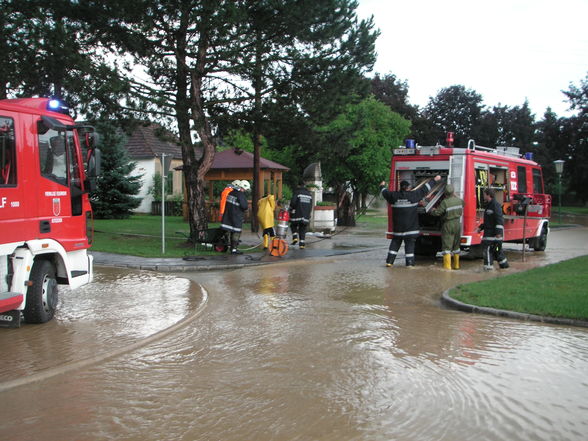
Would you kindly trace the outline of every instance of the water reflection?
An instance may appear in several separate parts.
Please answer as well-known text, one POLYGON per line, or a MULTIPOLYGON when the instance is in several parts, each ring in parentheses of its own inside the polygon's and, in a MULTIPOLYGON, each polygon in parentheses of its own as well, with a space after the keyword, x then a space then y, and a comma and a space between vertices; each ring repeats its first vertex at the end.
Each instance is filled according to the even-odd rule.
MULTIPOLYGON (((17 393, 0 395, 1 430, 5 440, 36 440, 40 431, 46 441, 70 439, 185 440, 425 440, 583 440, 588 432, 588 380, 588 330, 464 313, 440 307, 439 293, 453 285, 500 275, 482 273, 480 261, 465 261, 461 272, 443 272, 438 261, 422 259, 416 269, 384 268, 381 250, 368 253, 258 267, 226 272, 181 274, 207 287, 210 296, 205 314, 166 338, 91 367, 64 376, 18 388, 17 393)), ((587 234, 561 232, 554 233, 553 252, 530 254, 528 262, 513 260, 513 272, 587 251, 587 234)), ((167 293, 144 294, 153 301, 143 306, 142 321, 152 318, 144 311, 161 308, 160 302, 172 302, 182 312, 190 309, 189 297, 172 291, 173 278, 155 282, 156 291, 166 289, 167 293)), ((119 281, 138 290, 144 283, 133 284, 132 272, 122 272, 101 292, 107 305, 119 296, 119 281)), ((153 325, 122 326, 121 338, 136 338, 153 325)), ((13 349, 22 360, 35 357, 34 351, 18 352, 16 345, 13 349)), ((58 321, 52 326, 75 326, 74 319, 58 321)), ((69 357, 69 348, 45 348, 69 357)), ((101 350, 100 342, 83 339, 94 350, 101 350)), ((70 335, 64 346, 77 348, 70 335)), ((511 248, 509 258, 516 257, 517 248, 511 248)), ((78 319, 84 321, 86 316, 78 310, 78 319)), ((107 343, 117 339, 106 334, 107 343)), ((174 306, 166 311, 174 316, 174 306)))
POLYGON ((13 355, 6 358, 0 366, 0 382, 14 379, 50 368, 66 364, 133 343, 169 327, 190 313, 199 302, 199 294, 187 279, 143 271, 129 271, 106 268, 97 271, 93 283, 72 291, 60 286, 60 303, 54 320, 41 326, 24 324, 22 328, 0 330, 0 348, 13 355))

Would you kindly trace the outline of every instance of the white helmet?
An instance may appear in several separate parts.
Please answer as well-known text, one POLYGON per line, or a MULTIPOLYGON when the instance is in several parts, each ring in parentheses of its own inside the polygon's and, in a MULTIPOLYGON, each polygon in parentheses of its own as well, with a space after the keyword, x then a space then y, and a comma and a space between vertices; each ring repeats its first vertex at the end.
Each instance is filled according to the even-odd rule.
POLYGON ((241 189, 243 189, 243 191, 249 191, 251 188, 250 184, 247 180, 243 180, 238 183, 240 184, 238 184, 241 189))
POLYGON ((230 185, 234 188, 239 188, 240 186, 241 181, 239 180, 234 180, 230 185))

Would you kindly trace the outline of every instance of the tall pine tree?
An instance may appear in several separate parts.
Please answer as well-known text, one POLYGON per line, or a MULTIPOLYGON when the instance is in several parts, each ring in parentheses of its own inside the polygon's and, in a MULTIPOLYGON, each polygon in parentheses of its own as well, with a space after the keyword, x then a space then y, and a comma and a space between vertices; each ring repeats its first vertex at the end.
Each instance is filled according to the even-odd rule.
POLYGON ((137 164, 130 160, 124 145, 124 137, 113 125, 106 123, 99 123, 96 128, 100 135, 99 147, 102 153, 102 170, 97 182, 97 189, 90 195, 95 217, 103 219, 126 219, 132 214, 132 210, 140 205, 142 199, 135 197, 141 189, 141 176, 131 175, 137 164))

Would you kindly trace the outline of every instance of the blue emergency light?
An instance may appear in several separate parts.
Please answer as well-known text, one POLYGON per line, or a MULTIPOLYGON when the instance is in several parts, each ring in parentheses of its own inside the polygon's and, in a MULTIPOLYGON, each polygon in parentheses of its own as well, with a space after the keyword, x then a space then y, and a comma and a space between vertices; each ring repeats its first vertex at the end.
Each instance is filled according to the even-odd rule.
POLYGON ((50 99, 48 102, 47 106, 48 110, 65 114, 69 114, 69 110, 68 106, 64 104, 64 103, 57 99, 50 99))

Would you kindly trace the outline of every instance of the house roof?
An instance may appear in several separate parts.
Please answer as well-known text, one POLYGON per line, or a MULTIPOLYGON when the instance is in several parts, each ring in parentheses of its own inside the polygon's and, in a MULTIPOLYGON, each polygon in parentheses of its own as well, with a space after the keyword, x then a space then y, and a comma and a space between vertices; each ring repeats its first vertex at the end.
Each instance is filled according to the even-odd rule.
MULTIPOLYGON (((221 169, 253 169, 253 153, 235 149, 229 149, 216 153, 210 170, 221 169)), ((289 168, 273 161, 260 157, 260 169, 267 169, 288 171, 289 168)))
POLYGON ((174 142, 175 137, 163 129, 159 124, 152 124, 146 125, 140 125, 135 128, 131 136, 128 137, 126 145, 127 150, 131 159, 136 159, 153 158, 159 156, 163 153, 167 155, 171 155, 173 159, 182 159, 182 155, 181 148, 178 144, 174 142), (165 139, 167 136, 168 140, 165 139))

